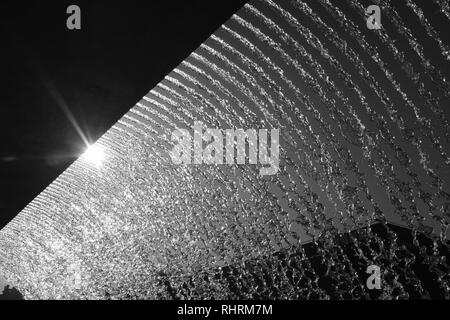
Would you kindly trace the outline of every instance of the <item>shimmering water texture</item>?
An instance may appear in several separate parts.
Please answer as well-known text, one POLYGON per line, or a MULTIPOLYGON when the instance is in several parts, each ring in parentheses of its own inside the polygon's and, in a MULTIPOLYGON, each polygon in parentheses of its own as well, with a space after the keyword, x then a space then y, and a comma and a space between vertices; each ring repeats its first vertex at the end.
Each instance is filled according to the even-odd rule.
POLYGON ((103 166, 93 166, 81 158, 71 166, 0 232, 0 269, 4 276, 28 298, 176 298, 434 298, 450 298, 449 255, 450 189, 449 86, 448 77, 450 54, 448 40, 435 21, 448 26, 450 18, 448 1, 425 2, 373 0, 369 1, 343 0, 277 1, 261 0, 248 3, 154 88, 97 142, 106 151, 103 166), (195 121, 201 121, 209 128, 280 128, 280 168, 276 175, 260 177, 258 165, 174 165, 170 157, 172 130, 192 127, 195 121), (372 4, 380 5, 382 29, 370 31, 366 25, 365 8, 372 4), (365 270, 371 264, 381 268, 382 288, 376 291, 367 290, 365 270))

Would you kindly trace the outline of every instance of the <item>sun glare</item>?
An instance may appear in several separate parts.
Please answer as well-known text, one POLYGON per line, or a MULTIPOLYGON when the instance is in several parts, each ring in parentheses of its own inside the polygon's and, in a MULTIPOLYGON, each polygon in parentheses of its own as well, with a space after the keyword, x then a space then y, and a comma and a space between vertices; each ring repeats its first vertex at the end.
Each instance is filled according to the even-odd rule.
POLYGON ((95 144, 90 146, 89 146, 85 152, 82 157, 85 161, 98 167, 101 166, 104 160, 105 156, 103 148, 100 146, 95 144))

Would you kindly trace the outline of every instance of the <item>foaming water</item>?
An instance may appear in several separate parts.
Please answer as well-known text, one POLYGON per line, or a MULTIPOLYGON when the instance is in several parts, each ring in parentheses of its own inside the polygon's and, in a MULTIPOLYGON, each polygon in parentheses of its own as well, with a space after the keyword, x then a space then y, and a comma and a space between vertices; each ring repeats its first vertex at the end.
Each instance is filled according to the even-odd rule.
MULTIPOLYGON (((448 226, 450 219, 450 142, 448 118, 450 87, 441 66, 448 66, 449 47, 418 3, 406 0, 394 6, 385 0, 373 0, 381 9, 383 27, 379 30, 367 30, 364 12, 369 3, 354 0, 338 1, 321 0, 280 2, 261 0, 247 4, 144 97, 97 142, 106 151, 102 167, 95 167, 80 158, 34 200, 0 232, 0 267, 6 278, 30 298, 370 298, 363 276, 366 266, 378 264, 387 280, 379 298, 425 297, 432 288, 439 297, 450 297, 448 226), (257 165, 175 165, 170 158, 172 132, 178 128, 190 129, 197 120, 209 128, 280 129, 280 168, 276 175, 261 177, 257 165), (423 282, 424 273, 438 280, 433 285, 423 282), (426 265, 426 271, 418 271, 417 264, 426 265), (392 225, 404 226, 407 231, 396 229, 392 225)), ((436 1, 432 8, 444 19, 449 19, 448 3, 436 1)))

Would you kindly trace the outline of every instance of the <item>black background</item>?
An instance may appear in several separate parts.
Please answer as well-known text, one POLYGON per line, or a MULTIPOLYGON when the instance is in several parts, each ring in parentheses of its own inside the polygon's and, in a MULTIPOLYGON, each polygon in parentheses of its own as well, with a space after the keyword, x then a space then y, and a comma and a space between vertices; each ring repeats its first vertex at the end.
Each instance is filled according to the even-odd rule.
POLYGON ((83 152, 85 145, 64 111, 64 103, 70 111, 90 141, 95 141, 169 72, 194 50, 243 5, 246 1, 212 1, 204 0, 170 1, 20 1, 2 2, 0 9, 0 122, 1 147, 0 152, 0 228, 7 224, 24 207, 60 174, 83 152), (66 26, 67 15, 66 10, 71 3, 81 7, 81 30, 68 30, 66 26))

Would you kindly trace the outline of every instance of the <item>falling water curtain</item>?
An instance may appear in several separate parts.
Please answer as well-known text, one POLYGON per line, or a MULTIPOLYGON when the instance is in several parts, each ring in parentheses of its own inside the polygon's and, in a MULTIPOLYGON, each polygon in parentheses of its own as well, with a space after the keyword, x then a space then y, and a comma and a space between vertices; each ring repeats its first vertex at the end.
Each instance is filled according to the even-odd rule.
POLYGON ((28 298, 155 299, 379 299, 450 298, 449 236, 450 206, 449 71, 450 50, 443 31, 450 21, 449 1, 326 0, 292 1, 251 0, 123 116, 97 143, 105 152, 105 163, 99 168, 80 158, 0 231, 0 267, 9 281, 28 298), (275 175, 260 175, 261 163, 228 164, 174 163, 170 153, 174 149, 173 131, 184 129, 191 131, 194 123, 224 131, 230 129, 279 130, 279 162, 275 175), (367 282, 369 268, 379 271, 382 286, 372 291, 367 282), (366 9, 373 4, 379 8, 380 19, 375 19, 366 9))

